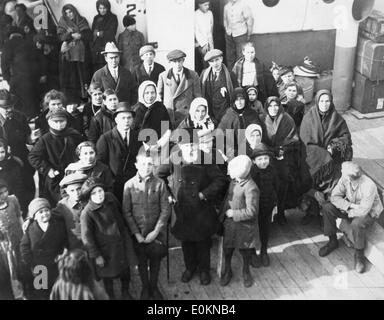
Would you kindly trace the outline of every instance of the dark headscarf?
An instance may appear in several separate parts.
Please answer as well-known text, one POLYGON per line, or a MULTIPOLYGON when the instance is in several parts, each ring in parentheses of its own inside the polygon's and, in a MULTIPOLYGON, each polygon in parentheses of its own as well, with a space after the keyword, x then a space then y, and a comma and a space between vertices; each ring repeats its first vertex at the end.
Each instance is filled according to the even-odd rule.
POLYGON ((240 114, 244 112, 249 106, 249 98, 244 88, 238 87, 239 88, 235 88, 231 96, 231 103, 233 110, 240 114), (245 107, 242 109, 241 110, 236 107, 235 102, 238 97, 241 97, 245 99, 245 107))
POLYGON ((70 28, 75 32, 80 32, 85 30, 90 29, 87 20, 79 14, 78 10, 72 4, 68 4, 62 7, 62 16, 59 21, 57 33, 59 34, 67 32, 70 28), (74 15, 74 20, 71 20, 66 16, 65 11, 68 10, 68 9, 72 11, 74 15))

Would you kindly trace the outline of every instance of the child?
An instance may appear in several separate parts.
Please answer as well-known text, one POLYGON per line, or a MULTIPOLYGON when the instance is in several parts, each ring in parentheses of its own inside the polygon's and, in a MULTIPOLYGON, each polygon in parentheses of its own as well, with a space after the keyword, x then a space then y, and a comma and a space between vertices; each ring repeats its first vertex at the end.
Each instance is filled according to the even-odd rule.
POLYGON ((238 248, 243 258, 243 279, 245 287, 251 287, 253 283, 253 279, 250 270, 251 256, 258 243, 259 233, 257 222, 259 207, 259 196, 260 192, 255 182, 251 179, 250 172, 252 165, 252 161, 248 156, 240 155, 229 162, 228 167, 228 172, 232 180, 226 198, 225 197, 222 213, 224 220, 223 224, 224 228, 223 251, 224 251, 225 263, 224 271, 221 277, 220 284, 223 286, 227 286, 231 280, 232 276, 231 261, 235 248, 238 248))
POLYGON ((81 192, 83 198, 87 203, 80 217, 82 241, 92 261, 96 278, 103 280, 106 291, 111 299, 115 298, 113 286, 113 280, 118 277, 121 281, 121 288, 123 299, 132 300, 129 290, 130 274, 129 263, 134 256, 131 239, 125 226, 123 217, 122 217, 120 204, 112 194, 104 191, 104 187, 98 179, 91 177, 86 180, 82 187, 81 192))
POLYGON ((255 110, 258 114, 260 118, 263 116, 265 116, 266 113, 261 102, 258 99, 258 89, 254 86, 250 86, 247 90, 247 92, 249 100, 249 104, 251 108, 255 110))
POLYGON ((50 300, 109 300, 108 296, 102 287, 94 279, 92 275, 92 270, 85 251, 80 249, 76 249, 70 252, 66 250, 57 260, 58 262, 59 276, 52 289, 50 296, 50 300))
POLYGON ((52 212, 50 204, 45 198, 36 198, 29 203, 28 212, 28 216, 33 219, 32 223, 27 229, 21 240, 20 248, 22 261, 32 274, 36 276, 42 275, 41 266, 45 267, 44 272, 46 271, 47 279, 41 279, 47 282, 47 288, 37 288, 35 285, 32 293, 34 298, 48 300, 51 289, 58 275, 57 267, 55 263, 55 259, 57 255, 62 253, 67 244, 67 235, 64 220, 53 212, 52 212))
POLYGON ((250 157, 251 157, 254 149, 258 147, 262 140, 262 135, 263 131, 261 126, 257 124, 251 124, 245 129, 246 145, 246 155, 250 157))
POLYGON ((304 115, 305 109, 305 105, 301 100, 299 93, 301 88, 300 87, 296 82, 291 82, 287 84, 286 84, 284 88, 285 88, 285 93, 286 99, 285 103, 282 103, 284 107, 286 112, 292 117, 295 122, 297 129, 299 130, 304 115))
POLYGON ((140 58, 139 53, 140 48, 145 45, 144 35, 136 29, 136 21, 131 15, 126 15, 123 19, 123 25, 125 29, 120 35, 119 33, 117 47, 122 51, 121 62, 123 67, 127 69, 131 72, 134 72, 135 67, 137 67, 141 62, 140 58))
POLYGON ((64 175, 64 169, 71 163, 75 161, 75 150, 79 143, 83 141, 83 137, 75 130, 67 126, 68 122, 68 114, 64 108, 56 108, 49 111, 47 115, 47 119, 49 127, 49 132, 45 133, 37 142, 29 154, 29 160, 31 164, 40 174, 43 179, 43 187, 41 192, 54 206, 60 199, 60 192, 59 183, 64 175))
MULTIPOLYGON (((271 222, 273 208, 277 205, 277 195, 278 181, 277 174, 274 168, 270 163, 270 160, 273 154, 264 143, 260 143, 253 151, 251 158, 253 162, 253 165, 251 171, 251 177, 260 189, 260 201, 258 221, 261 245, 260 256, 262 265, 266 267, 269 266, 270 262, 267 252, 270 226, 271 222)), ((258 267, 260 263, 255 251, 252 254, 252 260, 251 262, 253 267, 258 267)))
POLYGON ((88 136, 88 132, 91 120, 101 108, 103 104, 103 90, 101 86, 99 84, 95 83, 91 83, 88 89, 88 93, 91 99, 91 101, 86 103, 84 106, 83 111, 83 117, 84 131, 86 135, 87 136, 88 136))
MULTIPOLYGON (((7 183, 3 180, 0 179, 0 256, 3 262, 5 262, 6 272, 0 274, 0 278, 3 280, 8 279, 14 283, 13 288, 17 283, 19 286, 18 291, 13 291, 14 299, 23 298, 23 293, 21 284, 18 279, 20 275, 20 242, 23 234, 22 229, 22 225, 23 221, 18 200, 14 195, 9 195, 7 183)), ((12 296, 12 290, 9 290, 12 296)), ((0 290, 3 291, 2 287, 0 290)))
POLYGON ((146 45, 141 47, 139 53, 142 63, 135 68, 134 73, 135 78, 138 85, 140 86, 143 82, 148 80, 152 81, 157 85, 160 73, 164 72, 165 70, 164 66, 154 61, 156 56, 156 53, 154 47, 150 45, 146 45))
POLYGON ((91 120, 88 133, 88 140, 96 144, 101 135, 112 129, 115 125, 114 119, 113 115, 117 108, 119 103, 119 100, 114 90, 112 89, 107 89, 103 94, 103 105, 93 118, 91 120))
POLYGON ((124 186, 123 209, 124 215, 131 232, 136 236, 135 248, 139 261, 139 271, 142 284, 141 300, 147 300, 151 297, 155 300, 163 300, 163 297, 158 288, 158 282, 161 260, 167 253, 166 240, 166 226, 171 212, 171 208, 168 199, 169 194, 165 184, 162 180, 153 175, 154 162, 150 155, 142 153, 137 156, 136 161, 137 175, 128 181, 124 186), (148 274, 148 265, 149 267, 149 277, 148 274))

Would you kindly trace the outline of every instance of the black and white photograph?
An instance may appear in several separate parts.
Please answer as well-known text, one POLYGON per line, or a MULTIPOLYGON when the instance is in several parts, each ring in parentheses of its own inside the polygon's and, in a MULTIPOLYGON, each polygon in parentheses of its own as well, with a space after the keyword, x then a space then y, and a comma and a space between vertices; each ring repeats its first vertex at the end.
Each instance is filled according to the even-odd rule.
POLYGON ((275 300, 384 300, 384 0, 0 0, 0 301, 21 300, 123 300, 141 304, 144 320, 213 316, 242 319, 241 302, 275 300))

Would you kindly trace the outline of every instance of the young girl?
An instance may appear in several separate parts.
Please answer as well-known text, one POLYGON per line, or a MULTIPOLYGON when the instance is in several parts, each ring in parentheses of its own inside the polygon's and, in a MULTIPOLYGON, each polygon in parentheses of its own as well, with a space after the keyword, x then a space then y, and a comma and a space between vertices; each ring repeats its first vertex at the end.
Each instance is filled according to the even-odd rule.
POLYGON ((253 86, 250 86, 247 90, 247 92, 249 100, 250 107, 256 111, 260 117, 264 116, 266 113, 261 102, 258 99, 258 91, 257 87, 253 86))
MULTIPOLYGON (((270 165, 270 160, 273 154, 265 144, 261 143, 253 150, 251 158, 253 162, 253 164, 251 171, 251 176, 254 182, 256 183, 260 190, 260 202, 258 220, 261 246, 260 255, 262 266, 269 266, 270 262, 267 252, 270 226, 271 222, 273 208, 277 205, 277 195, 278 181, 275 169, 270 165)), ((253 251, 252 260, 252 266, 257 268, 258 264, 256 255, 253 251)))
MULTIPOLYGON (((23 220, 21 214, 20 206, 17 198, 13 195, 9 195, 7 183, 3 180, 0 179, 0 257, 4 264, 4 273, 1 271, 0 278, 3 280, 8 279, 13 282, 13 287, 17 284, 19 284, 17 292, 15 291, 9 290, 9 295, 13 295, 15 299, 22 298, 23 296, 23 292, 21 284, 19 281, 20 273, 20 252, 19 248, 21 239, 23 234, 22 227, 23 220)), ((3 300, 4 283, 1 281, 2 286, 0 295, 3 300)))
POLYGON ((253 279, 250 270, 250 266, 252 253, 258 245, 259 233, 259 229, 257 223, 259 208, 259 190, 256 184, 251 178, 250 173, 252 162, 248 156, 240 155, 229 162, 228 167, 228 171, 232 181, 225 199, 222 211, 222 215, 224 215, 224 236, 223 245, 225 261, 225 266, 220 282, 222 286, 228 285, 232 277, 231 260, 235 249, 238 248, 243 258, 243 279, 245 287, 251 287, 253 283, 253 279))
POLYGON ((88 202, 80 217, 82 241, 92 261, 96 278, 103 280, 106 291, 111 299, 115 298, 113 286, 113 279, 118 278, 121 280, 121 288, 123 299, 132 299, 129 290, 130 274, 128 254, 133 254, 133 249, 131 239, 125 226, 121 211, 121 207, 114 195, 105 191, 104 187, 100 181, 96 178, 91 177, 86 180, 81 189, 83 199, 88 202))
POLYGON ((77 249, 70 251, 65 250, 63 254, 57 258, 59 272, 59 276, 52 289, 50 296, 50 300, 109 300, 108 296, 104 290, 93 278, 90 264, 85 251, 80 249, 77 249))
POLYGON ((44 284, 47 280, 47 288, 40 288, 33 286, 32 298, 48 300, 51 289, 58 275, 57 267, 55 263, 55 259, 57 255, 62 253, 67 246, 67 234, 64 221, 62 218, 52 212, 50 203, 45 198, 36 198, 29 204, 29 208, 28 216, 34 220, 28 228, 22 238, 20 246, 21 256, 23 263, 30 271, 31 276, 35 276, 46 274, 47 278, 43 279, 44 284))

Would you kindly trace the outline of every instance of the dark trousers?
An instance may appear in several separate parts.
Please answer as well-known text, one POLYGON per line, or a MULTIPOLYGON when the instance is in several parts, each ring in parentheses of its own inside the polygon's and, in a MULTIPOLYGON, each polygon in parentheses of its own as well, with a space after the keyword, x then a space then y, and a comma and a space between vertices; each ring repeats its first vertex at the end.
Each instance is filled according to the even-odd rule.
MULTIPOLYGON (((242 255, 243 261, 243 272, 249 272, 249 268, 251 260, 251 255, 255 252, 253 247, 249 249, 239 249, 240 254, 242 255)), ((230 268, 231 270, 231 262, 232 258, 235 248, 224 248, 223 250, 224 252, 225 264, 224 269, 226 273, 230 268)))
POLYGON ((322 208, 324 225, 324 235, 329 236, 333 236, 337 234, 336 219, 339 218, 346 219, 350 221, 351 225, 353 241, 355 249, 361 250, 365 248, 366 242, 366 228, 372 224, 376 220, 368 214, 362 217, 348 218, 348 214, 337 209, 333 204, 328 202, 329 203, 324 204, 322 208))
POLYGON ((278 203, 277 204, 277 213, 283 215, 286 208, 286 201, 288 190, 289 185, 290 183, 289 178, 290 180, 289 169, 287 159, 284 158, 283 160, 276 160, 274 163, 279 179, 279 184, 277 192, 278 203))
POLYGON ((261 251, 267 251, 269 238, 270 229, 272 216, 273 207, 263 207, 261 206, 259 211, 258 220, 259 230, 259 234, 261 245, 261 251))
POLYGON ((211 237, 202 241, 182 241, 182 247, 185 265, 187 270, 194 271, 197 269, 201 272, 204 271, 209 272, 210 266, 210 259, 211 237))
MULTIPOLYGON (((240 58, 242 55, 242 49, 243 45, 247 42, 247 34, 242 35, 237 37, 229 36, 226 33, 225 37, 226 43, 226 48, 227 66, 229 70, 231 70, 236 60, 240 58)), ((241 83, 238 85, 241 86, 241 83)))
MULTIPOLYGON (((122 293, 124 296, 124 293, 128 292, 129 288, 130 278, 130 270, 128 267, 127 270, 124 274, 120 276, 121 286, 122 293)), ((111 299, 115 299, 115 297, 113 285, 113 278, 102 278, 103 281, 105 289, 110 298, 111 299)))

